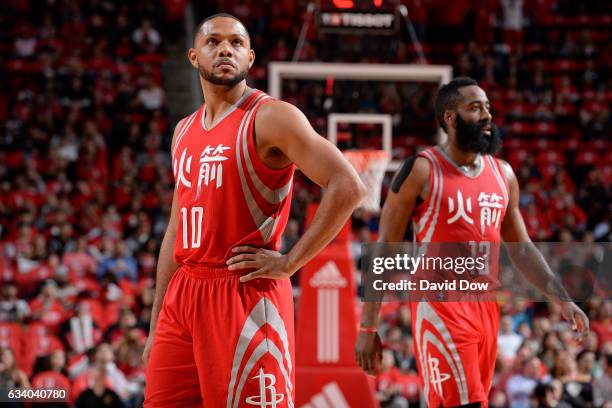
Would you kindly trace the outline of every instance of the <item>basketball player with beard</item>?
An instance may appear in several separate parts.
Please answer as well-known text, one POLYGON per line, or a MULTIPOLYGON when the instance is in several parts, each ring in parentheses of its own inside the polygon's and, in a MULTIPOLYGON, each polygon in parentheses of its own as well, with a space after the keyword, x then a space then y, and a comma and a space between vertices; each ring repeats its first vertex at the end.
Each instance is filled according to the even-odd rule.
MULTIPOLYGON (((564 317, 584 336, 588 331, 588 318, 568 296, 528 236, 519 208, 519 188, 515 174, 506 162, 494 157, 502 145, 497 127, 493 124, 487 95, 472 78, 458 77, 439 89, 435 105, 437 122, 448 135, 447 143, 427 149, 405 162, 396 175, 382 211, 379 242, 403 242, 409 220, 413 221, 415 241, 419 243, 464 243, 473 242, 499 248, 501 241, 522 243, 507 250, 519 271, 551 300, 562 307, 564 317)), ((419 374, 424 387, 424 395, 429 407, 486 407, 497 354, 497 337, 500 314, 497 303, 484 301, 458 302, 437 302, 428 300, 410 302, 413 340, 419 374)), ((366 372, 376 372, 381 360, 381 342, 377 333, 379 302, 368 302, 364 306, 359 337, 356 346, 356 360, 366 372)), ((492 250, 492 267, 500 254, 492 250)))
POLYGON ((367 191, 356 172, 336 147, 316 133, 304 115, 295 107, 247 86, 246 77, 255 57, 247 30, 239 20, 229 14, 217 14, 199 24, 188 59, 198 72, 205 102, 199 109, 179 122, 174 133, 171 150, 175 187, 169 224, 160 251, 150 332, 143 357, 147 365, 144 407, 233 407, 264 406, 293 407, 295 394, 293 292, 289 278, 333 239, 367 191), (309 228, 287 254, 279 254, 280 239, 288 219, 291 204, 292 180, 295 167, 325 190, 317 212, 309 228))

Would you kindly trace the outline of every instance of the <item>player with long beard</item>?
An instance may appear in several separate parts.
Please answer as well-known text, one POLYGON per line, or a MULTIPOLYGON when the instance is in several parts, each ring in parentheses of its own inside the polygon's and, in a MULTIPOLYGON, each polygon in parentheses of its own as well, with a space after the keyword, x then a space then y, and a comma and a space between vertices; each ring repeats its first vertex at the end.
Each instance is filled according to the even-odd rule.
MULTIPOLYGON (((443 86, 438 93, 435 106, 437 122, 449 136, 445 145, 432 147, 407 160, 396 175, 381 214, 379 242, 402 242, 408 222, 413 220, 416 243, 476 243, 499 247, 501 241, 517 243, 509 253, 517 267, 533 285, 562 307, 564 317, 583 335, 588 332, 588 318, 569 298, 528 236, 519 208, 519 187, 515 174, 507 163, 492 156, 501 148, 501 138, 492 118, 486 94, 472 78, 460 77, 443 86), (491 218, 491 209, 497 214, 491 218)), ((497 337, 500 314, 497 303, 490 301, 440 302, 428 300, 410 302, 412 329, 419 374, 424 386, 425 398, 429 407, 486 407, 497 354, 497 337)), ((367 302, 364 307, 356 350, 357 363, 366 371, 375 372, 381 359, 381 341, 376 331, 380 302, 367 302)), ((498 256, 490 255, 494 262, 498 256)))

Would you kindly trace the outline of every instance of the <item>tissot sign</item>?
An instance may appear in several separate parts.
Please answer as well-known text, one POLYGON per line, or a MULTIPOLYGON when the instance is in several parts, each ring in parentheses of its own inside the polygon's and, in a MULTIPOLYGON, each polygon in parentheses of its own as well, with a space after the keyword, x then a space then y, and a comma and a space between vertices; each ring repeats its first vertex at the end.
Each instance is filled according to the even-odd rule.
POLYGON ((395 32, 397 28, 398 18, 396 11, 396 1, 384 0, 320 0, 318 4, 317 15, 317 24, 320 31, 325 32, 364 33, 390 34, 395 32))

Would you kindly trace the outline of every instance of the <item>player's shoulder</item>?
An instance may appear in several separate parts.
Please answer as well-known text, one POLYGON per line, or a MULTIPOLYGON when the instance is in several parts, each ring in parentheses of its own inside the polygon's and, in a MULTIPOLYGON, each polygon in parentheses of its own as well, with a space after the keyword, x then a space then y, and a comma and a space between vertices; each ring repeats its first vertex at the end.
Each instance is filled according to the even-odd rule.
POLYGON ((198 112, 200 109, 199 107, 198 109, 186 116, 180 119, 175 126, 172 138, 172 146, 174 146, 177 136, 187 128, 194 122, 198 112))
POLYGON ((194 121, 197 114, 200 111, 201 107, 199 107, 199 108, 187 115, 180 119, 177 123, 175 127, 175 131, 174 132, 175 134, 179 132, 186 126, 187 126, 194 121))
POLYGON ((291 104, 283 101, 274 99, 269 101, 261 106, 256 114, 255 123, 255 128, 258 135, 262 135, 270 136, 274 138, 286 138, 287 133, 297 134, 301 128, 309 128, 309 123, 307 118, 298 108, 291 104))
POLYGON ((263 120, 281 121, 287 119, 291 120, 291 117, 298 115, 302 115, 302 112, 295 106, 290 103, 281 100, 275 99, 270 99, 264 104, 260 107, 257 113, 257 117, 263 120))
POLYGON ((498 163, 503 172, 503 173, 508 181, 509 181, 515 178, 515 175, 511 165, 505 160, 497 157, 491 156, 492 159, 498 163))
POLYGON ((398 171, 396 173, 393 178, 391 188, 393 192, 398 193, 407 179, 410 179, 411 183, 416 186, 421 186, 428 180, 429 176, 430 166, 428 160, 423 156, 416 154, 404 160, 398 171))

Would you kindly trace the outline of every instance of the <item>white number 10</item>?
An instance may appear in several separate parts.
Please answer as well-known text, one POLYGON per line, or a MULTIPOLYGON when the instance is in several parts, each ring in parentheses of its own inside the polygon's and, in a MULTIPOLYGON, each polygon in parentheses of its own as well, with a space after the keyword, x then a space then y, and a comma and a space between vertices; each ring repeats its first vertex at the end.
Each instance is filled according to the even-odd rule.
MULTIPOLYGON (((190 216, 191 220, 191 248, 199 248, 201 244, 202 230, 203 211, 203 207, 191 207, 191 212, 190 216)), ((186 207, 181 207, 182 229, 182 233, 183 249, 189 248, 188 233, 188 211, 186 207)))

